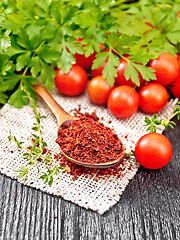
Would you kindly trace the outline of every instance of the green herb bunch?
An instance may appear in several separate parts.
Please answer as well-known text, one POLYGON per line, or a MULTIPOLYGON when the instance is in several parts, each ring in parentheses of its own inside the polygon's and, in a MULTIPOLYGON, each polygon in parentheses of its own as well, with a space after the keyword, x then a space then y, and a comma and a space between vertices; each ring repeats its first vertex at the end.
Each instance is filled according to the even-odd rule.
POLYGON ((30 98, 26 98, 27 92, 34 97, 31 85, 36 83, 37 76, 46 86, 51 91, 54 85, 55 69, 55 65, 66 73, 70 70, 71 66, 76 63, 75 53, 84 54, 88 56, 93 53, 97 52, 92 68, 97 68, 107 61, 107 64, 103 71, 103 76, 112 87, 114 79, 117 75, 117 67, 121 58, 125 58, 128 64, 125 73, 126 80, 130 78, 138 87, 139 83, 139 72, 147 82, 156 78, 152 69, 146 66, 150 59, 158 57, 161 52, 169 52, 175 55, 179 49, 180 20, 177 15, 180 3, 180 0, 173 1, 171 0, 162 1, 158 0, 153 1, 141 0, 137 3, 133 4, 126 4, 125 0, 112 1, 110 0, 38 0, 2 0, 0 4, 0 103, 3 104, 9 99, 9 103, 19 108, 28 103, 30 98), (102 51, 99 46, 102 42, 109 51, 102 51), (147 23, 152 24, 151 28, 147 23), (77 41, 79 39, 83 40, 81 42, 77 41))
POLYGON ((119 21, 123 30, 123 32, 134 34, 141 37, 140 41, 134 46, 132 51, 136 53, 140 52, 140 54, 152 54, 152 58, 158 57, 160 52, 168 52, 175 55, 176 53, 180 51, 179 39, 180 35, 180 20, 179 16, 180 4, 180 0, 166 0, 168 1, 161 0, 157 0, 153 1, 149 0, 141 0, 134 4, 130 4, 128 9, 126 10, 124 14, 129 15, 124 22, 125 17, 123 16, 119 21))
POLYGON ((33 125, 32 129, 34 133, 32 134, 33 138, 32 140, 34 144, 30 147, 24 147, 23 142, 18 141, 16 137, 11 135, 11 132, 9 136, 9 141, 16 143, 17 147, 23 150, 24 151, 23 156, 24 158, 27 162, 27 166, 23 166, 19 169, 14 171, 19 172, 18 178, 20 178, 24 177, 24 182, 25 180, 26 182, 29 171, 30 168, 35 165, 37 168, 38 173, 40 174, 40 178, 44 179, 44 183, 49 183, 47 184, 52 185, 53 181, 53 176, 58 174, 63 167, 59 166, 56 166, 56 165, 53 160, 52 155, 48 154, 47 156, 46 151, 47 144, 44 140, 42 136, 41 132, 43 128, 41 121, 46 116, 41 115, 41 113, 36 109, 40 106, 38 106, 36 101, 30 97, 29 93, 27 91, 27 96, 28 96, 31 103, 31 107, 33 108, 34 113, 34 117, 36 121, 33 125), (42 161, 46 164, 47 172, 40 173, 40 171, 37 163, 38 161, 42 161))

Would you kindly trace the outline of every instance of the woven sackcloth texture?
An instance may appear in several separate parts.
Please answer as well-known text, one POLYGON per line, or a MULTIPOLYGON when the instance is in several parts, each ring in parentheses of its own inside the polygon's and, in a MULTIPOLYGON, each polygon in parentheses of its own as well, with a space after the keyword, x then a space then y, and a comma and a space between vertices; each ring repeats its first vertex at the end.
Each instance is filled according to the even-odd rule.
MULTIPOLYGON (((67 200, 71 201, 85 208, 94 210, 101 214, 102 214, 115 204, 119 199, 129 181, 136 173, 139 166, 133 157, 126 161, 123 171, 123 175, 118 179, 111 175, 109 176, 102 176, 97 182, 95 177, 82 175, 75 180, 72 179, 72 175, 63 170, 59 174, 54 177, 54 181, 52 185, 44 184, 42 179, 39 178, 36 166, 31 167, 26 183, 23 179, 17 179, 17 174, 14 170, 18 169, 22 166, 26 165, 26 160, 23 159, 22 151, 18 149, 16 145, 8 141, 9 132, 19 140, 24 142, 24 146, 29 146, 32 134, 33 133, 31 129, 34 121, 34 114, 32 109, 30 106, 26 106, 21 109, 17 109, 7 103, 0 111, 0 172, 10 177, 15 179, 24 184, 54 195, 60 196, 67 200)), ((61 106, 69 112, 81 105, 81 111, 90 113, 96 110, 97 116, 107 125, 114 128, 128 151, 134 148, 134 143, 147 132, 144 126, 144 120, 145 114, 139 111, 130 118, 123 120, 118 119, 111 114, 107 108, 96 106, 90 102, 86 92, 81 96, 72 98, 62 96, 55 90, 51 94, 61 106), (111 120, 110 124, 107 123, 111 120)), ((40 106, 39 111, 47 117, 41 121, 44 128, 42 134, 44 139, 48 144, 48 149, 51 149, 52 155, 55 153, 59 153, 59 147, 55 142, 57 135, 57 123, 55 118, 46 105, 38 98, 38 102, 40 106)), ((161 118, 168 118, 173 112, 173 110, 178 100, 177 99, 169 101, 167 105, 157 116, 161 118)), ((47 171, 44 162, 38 162, 40 172, 47 171)))

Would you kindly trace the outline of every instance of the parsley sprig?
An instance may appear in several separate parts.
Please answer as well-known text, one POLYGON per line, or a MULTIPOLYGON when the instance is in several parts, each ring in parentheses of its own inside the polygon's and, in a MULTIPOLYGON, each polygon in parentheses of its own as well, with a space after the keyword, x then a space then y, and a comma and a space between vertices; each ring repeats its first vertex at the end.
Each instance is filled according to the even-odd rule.
POLYGON ((159 126, 164 126, 164 130, 167 130, 168 127, 172 128, 173 130, 176 125, 176 123, 172 120, 170 120, 176 116, 179 121, 180 119, 180 102, 179 100, 178 105, 174 110, 174 113, 167 119, 157 119, 157 114, 155 114, 150 118, 146 116, 145 119, 145 124, 146 122, 145 126, 147 126, 147 127, 146 131, 151 132, 156 132, 157 128, 161 127, 159 126))
POLYGON ((23 144, 25 142, 18 141, 16 137, 11 135, 11 132, 8 138, 10 142, 11 141, 14 142, 17 146, 19 148, 25 151, 23 154, 24 159, 28 161, 27 166, 23 166, 19 168, 21 169, 15 170, 15 171, 19 173, 18 178, 20 178, 24 177, 24 181, 26 181, 29 170, 34 164, 37 168, 38 173, 40 173, 39 168, 37 162, 43 159, 46 165, 47 171, 48 172, 45 172, 41 173, 40 178, 44 179, 44 183, 49 183, 47 184, 52 185, 53 181, 53 176, 58 174, 63 167, 59 166, 56 166, 56 165, 53 160, 52 155, 49 154, 47 155, 44 154, 47 144, 44 140, 41 134, 43 127, 41 123, 41 120, 46 117, 42 115, 41 114, 37 109, 40 106, 38 106, 36 101, 30 97, 28 93, 27 93, 29 98, 30 98, 32 108, 33 108, 34 113, 34 117, 36 121, 33 125, 32 129, 35 133, 31 134, 33 135, 33 145, 30 147, 24 147, 23 144))
POLYGON ((127 61, 127 67, 125 73, 125 79, 131 79, 139 87, 139 73, 147 82, 156 78, 152 69, 147 67, 149 61, 153 58, 157 57, 163 52, 168 52, 175 55, 179 50, 180 19, 177 14, 179 7, 179 0, 174 1, 170 0, 162 1, 156 0, 152 1, 148 0, 140 0, 134 4, 128 4, 125 0, 117 1, 103 0, 99 1, 71 0, 60 1, 52 0, 47 1, 43 0, 8 0, 0 2, 0 104, 5 104, 9 98, 9 103, 15 107, 20 108, 28 103, 26 96, 27 90, 33 97, 31 86, 39 76, 40 81, 45 84, 48 89, 52 90, 54 86, 55 66, 62 69, 66 74, 70 69, 72 64, 76 63, 75 53, 88 55, 97 52, 93 68, 97 68, 107 60, 107 64, 103 71, 103 76, 112 87, 117 75, 117 69, 121 57, 127 61), (102 42, 109 51, 103 53, 99 46, 102 42), (26 69, 26 75, 22 76, 23 69, 26 69), (76 41, 81 38, 83 42, 76 41))

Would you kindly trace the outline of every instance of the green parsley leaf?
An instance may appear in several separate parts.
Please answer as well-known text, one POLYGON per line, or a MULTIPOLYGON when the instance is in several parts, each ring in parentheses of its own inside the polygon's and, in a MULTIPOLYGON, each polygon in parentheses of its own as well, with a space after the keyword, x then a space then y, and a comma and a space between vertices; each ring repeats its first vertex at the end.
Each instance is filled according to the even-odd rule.
POLYGON ((16 66, 16 70, 19 71, 20 71, 28 65, 30 60, 31 52, 28 52, 28 51, 20 55, 17 59, 16 66))
POLYGON ((33 77, 37 77, 41 70, 40 59, 38 56, 34 56, 36 57, 32 57, 30 61, 30 65, 31 67, 30 71, 33 77))
POLYGON ((21 108, 23 105, 27 105, 29 102, 28 98, 26 96, 25 92, 21 90, 21 86, 19 85, 18 89, 11 95, 9 99, 9 103, 17 108, 21 108))
POLYGON ((73 54, 69 53, 66 48, 64 48, 61 56, 59 60, 58 62, 57 60, 57 64, 58 68, 60 68, 64 73, 68 73, 70 70, 72 66, 72 64, 75 64, 76 63, 75 56, 74 58, 73 54))
POLYGON ((146 67, 146 66, 134 63, 133 64, 133 65, 138 71, 142 76, 143 79, 147 81, 154 80, 156 80, 155 70, 149 67, 146 67))
POLYGON ((126 80, 132 79, 130 80, 133 82, 138 86, 140 86, 139 74, 138 72, 130 61, 127 61, 127 65, 124 73, 126 80))
POLYGON ((114 82, 114 78, 117 77, 117 71, 116 67, 120 66, 119 65, 119 60, 118 56, 117 56, 111 52, 109 52, 106 66, 105 67, 102 72, 102 74, 104 78, 110 86, 113 86, 114 82))
POLYGON ((107 60, 109 53, 107 52, 101 52, 97 54, 96 53, 96 58, 93 63, 92 68, 93 69, 95 69, 103 65, 106 60, 107 60))
POLYGON ((50 90, 52 90, 54 86, 54 78, 56 74, 55 70, 50 66, 48 64, 41 60, 40 63, 41 67, 40 78, 43 83, 45 83, 46 87, 50 90))
POLYGON ((3 80, 1 84, 0 82, 0 92, 4 92, 13 90, 17 84, 20 80, 21 79, 21 75, 19 74, 20 75, 16 74, 8 74, 4 80, 3 80))
POLYGON ((8 95, 2 92, 0 92, 0 104, 5 104, 6 103, 8 99, 8 95))

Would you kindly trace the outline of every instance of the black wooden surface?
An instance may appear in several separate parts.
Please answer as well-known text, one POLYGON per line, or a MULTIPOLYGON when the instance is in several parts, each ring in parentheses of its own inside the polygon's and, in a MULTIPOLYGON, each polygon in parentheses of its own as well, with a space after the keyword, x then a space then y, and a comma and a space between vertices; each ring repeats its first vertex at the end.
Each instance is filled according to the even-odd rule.
POLYGON ((180 123, 178 122, 174 130, 169 129, 165 134, 169 139, 173 145, 174 153, 172 160, 167 166, 160 170, 152 171, 141 168, 126 189, 120 201, 112 208, 102 216, 94 212, 82 208, 61 198, 53 196, 23 185, 1 174, 0 177, 0 239, 14 240, 37 239, 51 239, 74 240, 82 239, 83 240, 116 240, 121 239, 125 240, 158 239, 164 239, 171 240, 180 239, 180 123))

